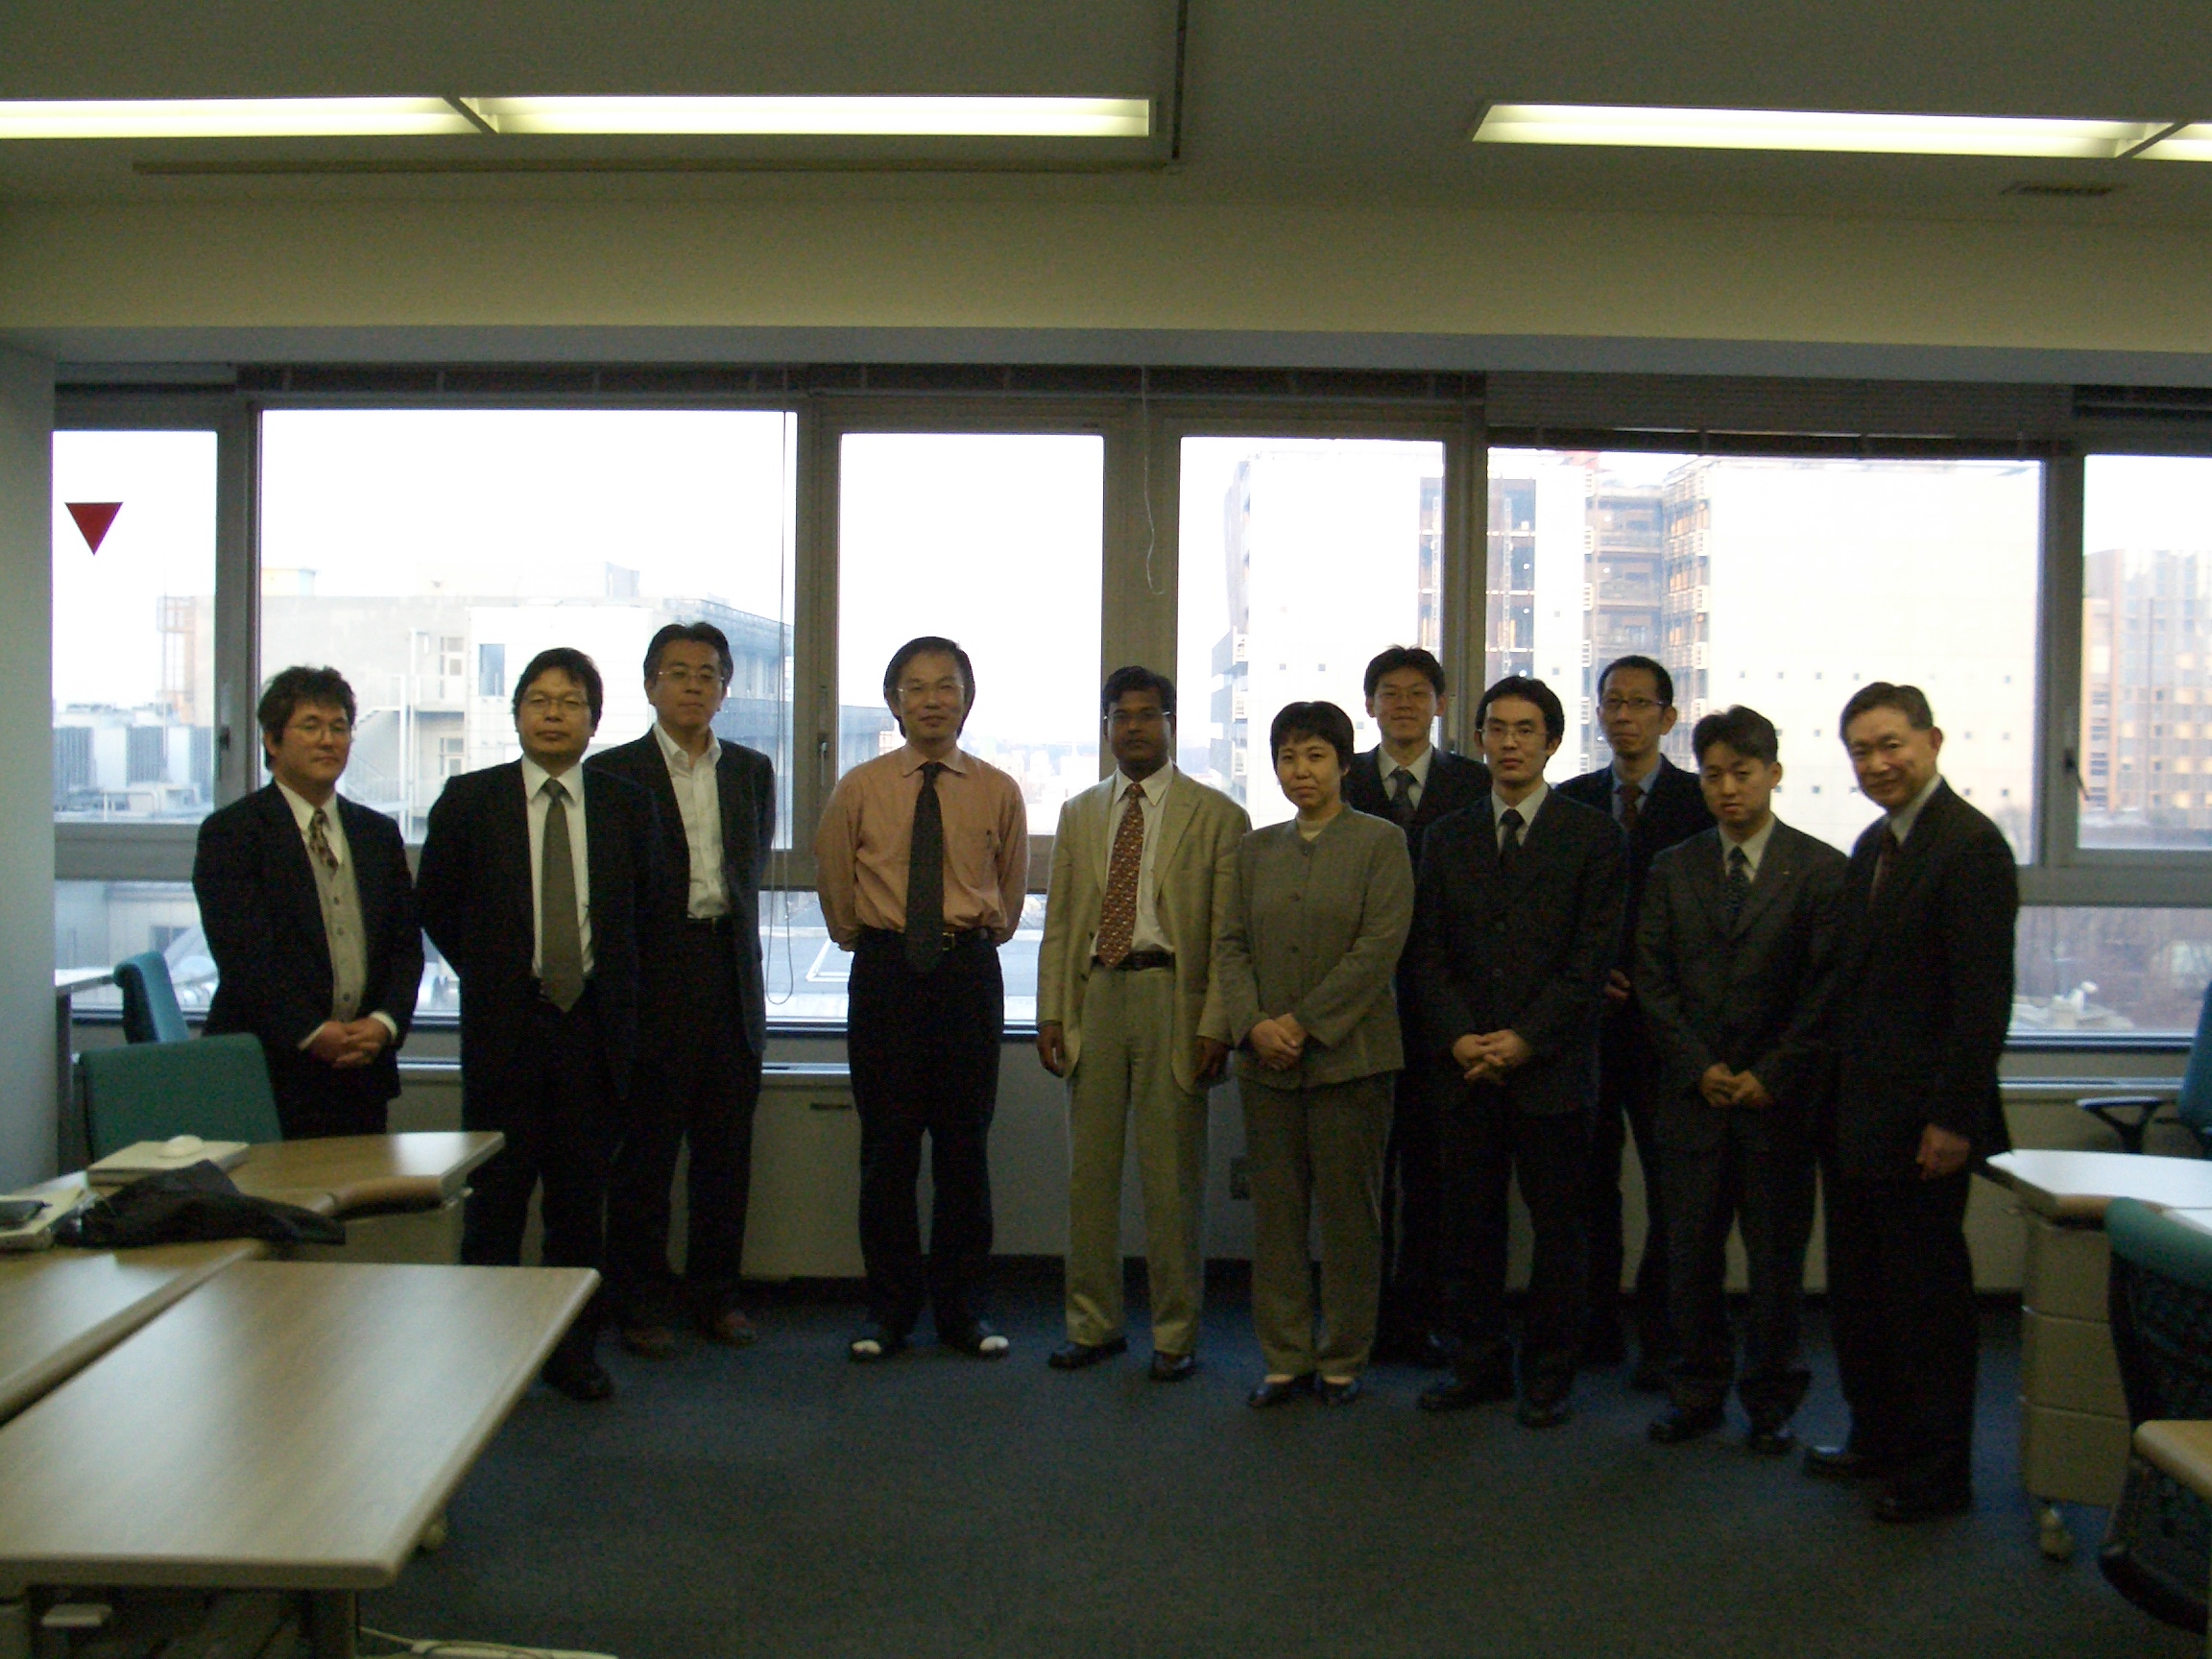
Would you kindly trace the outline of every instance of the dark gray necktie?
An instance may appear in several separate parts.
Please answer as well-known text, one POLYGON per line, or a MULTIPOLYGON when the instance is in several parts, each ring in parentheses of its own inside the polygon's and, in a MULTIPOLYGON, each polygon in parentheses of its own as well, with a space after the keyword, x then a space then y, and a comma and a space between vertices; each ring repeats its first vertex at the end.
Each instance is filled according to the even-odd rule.
POLYGON ((1409 825, 1416 809, 1410 794, 1414 780, 1409 769, 1402 765, 1395 768, 1391 776, 1389 800, 1393 817, 1403 826, 1409 825))
POLYGON ((904 950, 907 962, 916 973, 931 973, 944 950, 944 830, 936 781, 944 764, 932 760, 922 765, 922 782, 917 801, 911 838, 905 914, 904 950))
POLYGON ((1741 845, 1730 850, 1723 891, 1723 910, 1728 926, 1733 929, 1740 918, 1750 892, 1751 878, 1746 853, 1741 845))
POLYGON ((558 780, 549 779, 541 789, 547 805, 541 839, 540 896, 541 928, 540 944, 541 984, 544 996, 564 1014, 571 1010, 583 995, 585 980, 575 874, 566 805, 566 789, 558 780))
POLYGON ((1500 869, 1503 874, 1511 875, 1517 866, 1523 844, 1523 829, 1525 821, 1517 808, 1507 808, 1499 819, 1503 831, 1500 847, 1500 869))
POLYGON ((1901 844, 1892 828, 1886 827, 1879 846, 1876 863, 1869 889, 1869 901, 1879 895, 1897 857, 1901 855, 1901 844))

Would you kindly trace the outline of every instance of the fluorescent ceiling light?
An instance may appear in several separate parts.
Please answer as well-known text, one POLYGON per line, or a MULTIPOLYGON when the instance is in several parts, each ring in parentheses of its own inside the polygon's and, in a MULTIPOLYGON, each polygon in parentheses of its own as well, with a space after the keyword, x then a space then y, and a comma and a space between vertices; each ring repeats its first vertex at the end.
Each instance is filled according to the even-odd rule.
POLYGON ((1146 137, 1152 131, 1151 100, 1041 97, 841 97, 820 96, 672 97, 579 97, 482 98, 465 100, 495 131, 507 134, 746 134, 912 136, 1146 137))
POLYGON ((420 135, 472 132, 477 128, 444 98, 303 98, 290 99, 0 101, 0 139, 203 138, 312 136, 420 135))
POLYGON ((2201 161, 2212 161, 2212 123, 2197 123, 2180 127, 2170 135, 2151 145, 2141 152, 2143 158, 2201 161))
MULTIPOLYGON (((1473 135, 1475 142, 2104 158, 2128 156, 2170 130, 2171 123, 2028 118, 1640 107, 1500 104, 1489 108, 1473 135)), ((2212 128, 2207 128, 2207 149, 2212 149, 2212 128)))

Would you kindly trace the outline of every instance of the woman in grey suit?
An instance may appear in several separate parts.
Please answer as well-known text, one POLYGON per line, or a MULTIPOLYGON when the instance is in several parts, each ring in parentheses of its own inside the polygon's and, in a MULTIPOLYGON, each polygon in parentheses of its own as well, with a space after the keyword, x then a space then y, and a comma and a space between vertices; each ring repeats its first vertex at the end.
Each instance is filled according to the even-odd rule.
POLYGON ((1315 1386, 1325 1405, 1355 1400, 1375 1334, 1380 1266, 1380 1194, 1394 1073, 1404 1065, 1392 977, 1411 922, 1414 883, 1404 832, 1394 824, 1346 807, 1340 786, 1353 759, 1353 725, 1341 708, 1321 702, 1289 704, 1269 730, 1278 781, 1297 818, 1252 831, 1239 845, 1229 912, 1213 952, 1238 1059, 1255 1216, 1253 1316, 1268 1370, 1248 1404, 1271 1407, 1315 1386), (1322 1257, 1322 1332, 1316 1336, 1310 1286, 1309 1222, 1318 1217, 1322 1257))

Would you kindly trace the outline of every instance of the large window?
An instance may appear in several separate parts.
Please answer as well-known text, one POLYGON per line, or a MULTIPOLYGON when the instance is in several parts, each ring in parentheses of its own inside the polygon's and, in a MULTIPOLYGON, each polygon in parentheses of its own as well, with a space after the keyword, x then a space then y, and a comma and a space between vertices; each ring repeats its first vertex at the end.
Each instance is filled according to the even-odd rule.
POLYGON ((1358 439, 1190 437, 1182 442, 1177 735, 1179 767, 1243 802, 1257 826, 1280 822, 1293 812, 1276 783, 1266 737, 1276 711, 1294 701, 1333 701, 1352 715, 1358 744, 1371 748, 1381 735, 1364 709, 1362 676, 1367 661, 1392 643, 1440 647, 1443 445, 1435 443, 1358 439))
POLYGON ((217 437, 213 431, 58 431, 53 445, 53 796, 55 816, 61 822, 193 821, 213 805, 215 765, 215 643, 217 437))

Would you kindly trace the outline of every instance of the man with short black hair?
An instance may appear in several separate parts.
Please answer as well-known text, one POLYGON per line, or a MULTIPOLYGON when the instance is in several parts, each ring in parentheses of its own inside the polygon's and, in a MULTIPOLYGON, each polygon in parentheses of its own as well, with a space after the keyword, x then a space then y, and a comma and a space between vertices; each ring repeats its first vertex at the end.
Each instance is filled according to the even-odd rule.
MULTIPOLYGON (((1377 1357, 1433 1367, 1447 1362, 1440 1336, 1436 1262, 1440 1192, 1436 1144, 1439 1088, 1415 1029, 1417 999, 1404 962, 1397 980, 1397 1001, 1407 1037, 1407 1069, 1396 1080, 1382 1202, 1383 1288, 1378 1325, 1377 1357)), ((1478 802, 1490 789, 1489 772, 1480 760, 1454 755, 1431 742, 1449 703, 1445 671, 1431 651, 1393 644, 1369 661, 1363 679, 1366 710, 1382 731, 1380 745, 1356 757, 1343 781, 1344 800, 1353 809, 1396 821, 1405 831, 1416 869, 1426 830, 1441 817, 1478 802)), ((1448 1091, 1456 1078, 1448 1074, 1441 1082, 1448 1091)))
POLYGON ((249 1031, 261 1041, 285 1138, 381 1134, 399 1083, 396 1055, 411 1024, 423 967, 421 937, 402 837, 392 818, 338 795, 335 788, 349 762, 356 707, 352 689, 335 668, 293 666, 271 678, 256 714, 272 781, 266 787, 208 816, 199 831, 192 881, 204 929, 220 979, 204 1027, 208 1035, 249 1031))
POLYGON ((1631 1128, 1644 1179, 1647 1230, 1634 1283, 1639 1358, 1631 1382, 1647 1392, 1665 1389, 1673 1341, 1668 1314, 1666 1209, 1653 1145, 1652 1100, 1657 1065, 1628 974, 1647 875, 1657 853, 1713 826, 1696 778, 1667 761, 1660 745, 1678 720, 1671 674, 1647 655, 1627 655, 1608 663, 1598 679, 1600 719, 1614 757, 1609 765, 1562 782, 1561 796, 1609 813, 1626 837, 1626 897, 1618 959, 1610 965, 1599 1039, 1599 1094, 1589 1166, 1590 1325, 1584 1362, 1612 1365, 1625 1357, 1620 1291, 1625 1263, 1622 1159, 1631 1128))
POLYGON ((828 802, 816 839, 818 895, 829 934, 854 956, 849 985, 848 1052, 861 1132, 860 1234, 868 1280, 869 1322, 848 1346, 854 1362, 879 1362, 903 1350, 926 1300, 940 1343, 978 1359, 1002 1358, 1008 1340, 987 1322, 984 1302, 994 1235, 986 1143, 996 1097, 1004 998, 998 949, 1017 931, 1024 901, 1028 837, 1023 796, 1015 779, 958 747, 976 689, 969 655, 950 639, 927 635, 902 645, 886 665, 882 692, 906 742, 846 772, 828 802), (924 1136, 929 1139, 933 1202, 928 1257, 924 1259, 916 1205, 924 1136))
POLYGON ((1112 777, 1065 804, 1056 830, 1039 971, 1037 1047, 1046 1070, 1070 1081, 1070 1236, 1065 1294, 1068 1341, 1048 1358, 1055 1370, 1084 1369, 1125 1351, 1119 1222, 1124 1154, 1132 1121, 1142 1188, 1154 1382, 1179 1382, 1193 1374, 1203 1295, 1209 1090, 1225 1075, 1231 1027, 1211 965, 1214 937, 1226 913, 1247 813, 1229 797, 1180 773, 1173 763, 1175 689, 1168 678, 1138 665, 1110 674, 1100 694, 1105 741, 1118 765, 1112 777))
POLYGON ((774 835, 776 797, 772 763, 766 754, 719 738, 712 728, 735 666, 724 632, 709 621, 663 625, 646 647, 642 683, 656 720, 647 734, 592 756, 586 765, 624 777, 654 797, 661 834, 661 890, 643 931, 639 1060, 627 1131, 611 1178, 608 1216, 609 1268, 622 1341, 634 1352, 656 1358, 673 1352, 678 1309, 708 1339, 729 1345, 750 1344, 758 1332, 738 1302, 751 1167, 752 1140, 766 1038, 757 893, 774 835), (669 1267, 670 1190, 680 1147, 688 1143, 685 1266, 680 1287, 669 1267))
MULTIPOLYGON (((579 765, 603 712, 600 672, 584 652, 559 646, 537 655, 515 683, 513 709, 521 758, 450 778, 430 812, 418 880, 423 926, 460 979, 463 1127, 502 1132, 506 1146, 473 1173, 462 1238, 465 1263, 518 1264, 532 1193, 541 1182, 544 1263, 603 1269, 604 1200, 637 1055, 640 928, 656 899, 659 830, 651 796, 619 775, 579 765)), ((543 1380, 577 1401, 605 1400, 613 1384, 593 1356, 600 1314, 596 1298, 547 1358, 543 1380)))
POLYGON ((1843 709, 1839 730, 1862 790, 1885 814, 1859 837, 1844 888, 1833 1029, 1839 1065, 1835 1099, 1821 1128, 1831 1323, 1851 1431, 1843 1445, 1808 1451, 1809 1473, 1885 1479, 1876 1517, 1904 1523, 1969 1508, 1978 1334, 1971 1262, 1962 1227, 1972 1168, 2009 1145, 1997 1077, 2011 1013, 2017 895, 2017 861, 2000 830, 1948 786, 1937 766, 1944 737, 1920 688, 1878 681, 1857 691, 1843 709))

